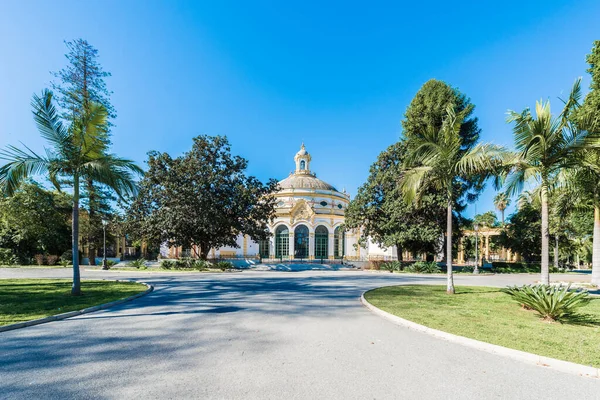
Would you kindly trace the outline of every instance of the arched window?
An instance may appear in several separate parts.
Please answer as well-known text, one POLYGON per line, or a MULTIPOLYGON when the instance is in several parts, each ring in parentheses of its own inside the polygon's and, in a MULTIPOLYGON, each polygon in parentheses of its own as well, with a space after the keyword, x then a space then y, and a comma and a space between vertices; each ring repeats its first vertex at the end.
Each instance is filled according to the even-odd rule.
POLYGON ((315 230, 315 259, 328 259, 328 246, 329 232, 327 228, 323 225, 319 225, 315 230))
POLYGON ((335 230, 334 233, 334 257, 337 258, 343 258, 345 254, 345 232, 342 228, 338 226, 335 230))
POLYGON ((275 240, 275 252, 276 258, 287 258, 289 255, 289 230, 285 225, 281 225, 276 229, 275 240))
POLYGON ((308 258, 309 250, 309 232, 308 228, 304 225, 300 225, 295 229, 294 236, 295 241, 294 246, 295 254, 295 258, 303 259, 304 258, 308 258))
POLYGON ((306 169, 306 164, 305 160, 301 160, 300 163, 300 170, 302 170, 302 171, 306 169))

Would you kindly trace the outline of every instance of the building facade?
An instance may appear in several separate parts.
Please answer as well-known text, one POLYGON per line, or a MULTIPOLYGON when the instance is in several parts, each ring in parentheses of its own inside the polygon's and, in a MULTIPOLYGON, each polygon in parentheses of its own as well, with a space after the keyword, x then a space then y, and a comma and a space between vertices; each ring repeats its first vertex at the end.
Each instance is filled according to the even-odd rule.
MULTIPOLYGON (((295 170, 286 178, 279 182, 279 190, 274 195, 276 199, 276 215, 269 227, 271 235, 268 240, 255 241, 247 235, 240 235, 237 239, 237 247, 225 247, 210 250, 210 258, 260 258, 264 260, 357 260, 365 258, 367 249, 358 247, 359 231, 343 231, 344 215, 350 201, 350 195, 319 179, 310 167, 312 158, 303 144, 294 157, 295 170)), ((163 256, 174 258, 195 253, 192 251, 172 248, 165 250, 163 256)))

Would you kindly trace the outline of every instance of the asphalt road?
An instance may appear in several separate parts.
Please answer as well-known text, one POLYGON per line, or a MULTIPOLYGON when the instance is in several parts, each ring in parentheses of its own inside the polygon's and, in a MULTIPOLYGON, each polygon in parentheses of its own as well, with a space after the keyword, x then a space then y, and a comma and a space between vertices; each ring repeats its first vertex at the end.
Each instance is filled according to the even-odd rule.
MULTIPOLYGON (((575 376, 519 362, 447 342, 397 326, 369 312, 359 301, 360 294, 367 289, 397 283, 444 283, 443 277, 397 275, 354 272, 252 272, 217 274, 185 274, 120 273, 110 272, 83 272, 84 278, 136 278, 155 285, 155 291, 149 295, 118 307, 66 320, 0 333, 0 398, 13 399, 201 399, 492 399, 600 399, 600 380, 575 376)), ((537 276, 457 276, 456 284, 499 285, 533 282, 537 276)), ((0 269, 0 278, 19 277, 69 277, 69 271, 44 269, 0 269)))

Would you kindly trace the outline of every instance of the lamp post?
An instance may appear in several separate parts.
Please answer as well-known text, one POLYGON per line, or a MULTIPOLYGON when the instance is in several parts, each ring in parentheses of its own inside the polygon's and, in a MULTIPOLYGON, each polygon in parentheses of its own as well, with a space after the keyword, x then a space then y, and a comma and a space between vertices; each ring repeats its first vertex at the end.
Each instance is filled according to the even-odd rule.
POLYGON ((102 220, 103 230, 103 256, 102 269, 106 270, 108 269, 106 255, 106 226, 108 225, 108 221, 104 219, 102 220))
POLYGON ((478 235, 479 225, 478 223, 474 223, 473 228, 474 226, 475 236, 475 265, 473 273, 476 274, 480 273, 479 272, 478 267, 478 260, 479 262, 478 255, 478 235))

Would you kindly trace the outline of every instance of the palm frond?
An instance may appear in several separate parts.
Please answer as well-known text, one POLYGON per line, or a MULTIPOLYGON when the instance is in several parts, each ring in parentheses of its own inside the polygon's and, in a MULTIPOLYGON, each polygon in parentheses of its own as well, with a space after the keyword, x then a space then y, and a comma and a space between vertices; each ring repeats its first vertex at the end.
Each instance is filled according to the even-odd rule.
POLYGON ((4 195, 11 196, 17 189, 22 182, 33 175, 40 174, 48 170, 50 164, 50 160, 40 156, 27 147, 28 152, 10 145, 4 150, 0 150, 0 159, 8 162, 0 168, 0 190, 4 195))
POLYGON ((31 104, 33 108, 34 120, 39 131, 42 137, 50 142, 57 151, 59 151, 70 144, 70 135, 63 125, 56 109, 52 102, 53 96, 52 92, 47 89, 43 91, 41 96, 34 95, 31 104))

